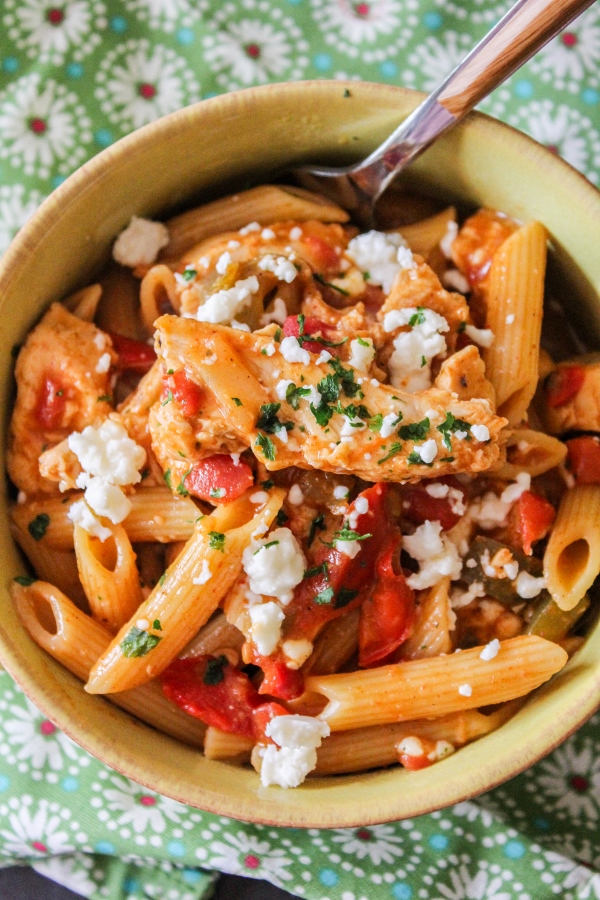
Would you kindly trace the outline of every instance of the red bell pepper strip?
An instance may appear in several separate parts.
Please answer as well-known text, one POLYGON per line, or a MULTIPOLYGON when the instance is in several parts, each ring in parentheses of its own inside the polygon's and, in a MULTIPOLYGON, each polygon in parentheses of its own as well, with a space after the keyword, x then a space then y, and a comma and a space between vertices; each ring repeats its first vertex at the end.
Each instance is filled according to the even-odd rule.
MULTIPOLYGON (((283 333, 285 337, 291 337, 300 338, 302 328, 302 336, 307 335, 317 335, 322 337, 327 341, 332 340, 329 336, 332 330, 331 327, 318 318, 312 317, 304 317, 303 328, 301 324, 302 320, 300 316, 288 316, 285 321, 283 327, 283 333)), ((323 349, 327 349, 332 353, 336 348, 327 347, 319 341, 312 341, 302 339, 302 344, 303 348, 312 353, 320 353, 323 349)), ((335 328, 333 332, 335 336, 335 328)))
POLYGON ((425 488, 430 484, 446 484, 450 487, 460 491, 464 500, 466 496, 466 491, 459 481, 451 476, 434 480, 405 486, 402 494, 403 506, 403 516, 418 526, 427 520, 440 522, 442 529, 447 530, 453 527, 460 520, 461 515, 456 513, 450 500, 445 497, 432 497, 425 488))
POLYGON ((34 414, 36 420, 44 429, 52 430, 60 426, 64 412, 67 398, 66 390, 63 385, 51 376, 46 376, 43 382, 34 414))
POLYGON ((201 387, 188 377, 184 370, 179 370, 169 375, 163 376, 163 397, 168 397, 170 392, 179 405, 184 416, 189 417, 196 416, 201 410, 204 397, 204 393, 201 387))
POLYGON ((218 502, 230 502, 242 496, 254 483, 254 476, 252 470, 248 464, 240 460, 236 464, 230 455, 220 455, 216 454, 195 463, 185 479, 185 487, 189 493, 201 499, 212 503, 218 502))
POLYGON ((557 408, 565 404, 575 396, 582 386, 585 379, 586 372, 584 367, 577 365, 566 365, 560 367, 546 378, 544 387, 548 404, 552 408, 557 408))
POLYGON ((113 332, 109 332, 114 348, 119 357, 118 364, 118 368, 123 371, 133 371, 142 374, 146 373, 151 368, 157 357, 153 347, 143 342, 113 332))
POLYGON ((577 484, 591 484, 600 483, 600 437, 593 435, 586 435, 565 441, 568 449, 568 466, 577 484))
POLYGON ((532 544, 544 537, 548 532, 556 516, 556 512, 553 506, 542 497, 530 491, 525 491, 518 500, 518 520, 523 549, 527 555, 532 555, 532 544))

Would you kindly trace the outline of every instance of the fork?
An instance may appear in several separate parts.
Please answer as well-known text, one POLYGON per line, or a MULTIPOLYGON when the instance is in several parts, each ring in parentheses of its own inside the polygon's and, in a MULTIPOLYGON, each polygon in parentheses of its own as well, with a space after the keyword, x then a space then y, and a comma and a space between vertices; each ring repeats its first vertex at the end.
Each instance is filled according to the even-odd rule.
POLYGON ((399 126, 389 137, 364 160, 346 167, 303 166, 293 170, 294 178, 305 186, 324 194, 346 208, 362 226, 373 226, 375 203, 393 179, 436 140, 466 116, 482 99, 503 82, 581 12, 590 6, 594 0, 519 0, 450 74, 399 126))

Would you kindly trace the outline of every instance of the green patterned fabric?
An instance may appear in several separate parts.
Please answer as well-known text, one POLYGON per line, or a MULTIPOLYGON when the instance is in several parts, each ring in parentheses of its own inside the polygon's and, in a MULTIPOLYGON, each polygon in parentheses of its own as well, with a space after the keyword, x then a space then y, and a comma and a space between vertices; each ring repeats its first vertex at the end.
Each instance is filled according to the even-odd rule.
MULTIPOLYGON (((301 831, 249 825, 188 808, 140 787, 96 761, 64 735, 2 674, 0 678, 0 858, 4 864, 25 863, 88 898, 191 900, 209 896, 218 871, 266 879, 298 896, 319 900, 545 900, 550 897, 600 899, 600 846, 595 833, 600 815, 600 719, 598 715, 546 759, 507 784, 471 802, 413 820, 366 828, 301 831)), ((225 91, 273 81, 313 78, 358 78, 431 90, 511 4, 502 0, 372 0, 56 0, 0 0, 0 253, 42 199, 78 165, 131 130, 194 101, 225 91)), ((522 129, 549 146, 597 183, 600 167, 600 8, 596 4, 483 104, 482 109, 522 129)))

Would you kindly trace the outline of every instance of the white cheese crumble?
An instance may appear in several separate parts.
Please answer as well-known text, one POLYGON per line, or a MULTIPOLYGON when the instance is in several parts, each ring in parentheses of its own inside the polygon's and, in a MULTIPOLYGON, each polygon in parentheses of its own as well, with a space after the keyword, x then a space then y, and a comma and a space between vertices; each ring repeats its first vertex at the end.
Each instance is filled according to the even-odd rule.
POLYGON ((366 339, 360 338, 351 341, 350 345, 351 355, 348 361, 350 366, 359 371, 366 373, 375 356, 375 351, 372 340, 369 338, 366 339))
POLYGON ((106 336, 102 331, 97 331, 93 339, 93 342, 97 349, 101 351, 105 350, 107 342, 106 336))
POLYGON ((284 715, 273 718, 266 727, 265 734, 275 742, 261 750, 261 781, 264 786, 275 784, 285 788, 296 787, 303 782, 307 774, 315 768, 317 761, 316 749, 320 746, 322 739, 330 734, 330 728, 326 723, 312 717, 296 715, 284 715))
POLYGON ((247 332, 250 332, 250 326, 245 323, 239 321, 233 318, 230 324, 232 328, 235 329, 247 332))
POLYGON ((333 497, 338 500, 342 499, 346 499, 349 493, 349 489, 343 485, 337 485, 333 491, 333 497))
POLYGON ((264 240, 271 240, 275 238, 275 233, 272 229, 268 228, 264 228, 261 233, 261 238, 264 240))
POLYGON ((124 427, 119 423, 107 418, 99 427, 91 426, 85 427, 82 432, 73 432, 68 438, 69 449, 75 454, 85 474, 105 479, 113 484, 121 485, 136 484, 142 479, 138 470, 143 466, 146 456, 144 449, 130 438, 124 427))
POLYGON ((437 455, 438 450, 436 442, 434 439, 429 439, 422 444, 414 447, 414 449, 419 455, 424 463, 429 464, 433 462, 437 455))
POLYGON ((295 484, 291 486, 291 487, 288 493, 288 502, 293 505, 299 505, 303 503, 304 499, 304 495, 299 485, 295 484))
POLYGON ((259 259, 258 266, 261 270, 271 272, 280 280, 289 284, 296 278, 298 273, 294 265, 285 257, 280 256, 276 257, 270 253, 259 259))
POLYGON ((261 231, 261 225, 255 221, 250 223, 244 227, 239 229, 239 235, 245 236, 253 232, 261 231))
POLYGON ((507 577, 511 580, 516 579, 518 574, 519 568, 518 562, 515 559, 511 562, 506 563, 503 565, 503 569, 507 577))
POLYGON ((306 560, 296 539, 288 528, 278 528, 259 540, 253 542, 244 550, 242 561, 244 570, 249 578, 249 587, 255 593, 277 598, 284 606, 291 601, 294 587, 301 582, 306 566, 306 560))
POLYGON ((209 581, 212 576, 208 560, 204 559, 202 565, 200 574, 192 579, 192 583, 199 586, 204 584, 209 581))
POLYGON ((462 563, 455 545, 442 533, 442 527, 440 522, 427 520, 418 527, 413 535, 404 535, 403 540, 403 546, 410 556, 420 563, 420 572, 408 576, 407 583, 411 588, 418 590, 433 586, 443 578, 449 576, 453 580, 457 580, 460 576, 462 568, 462 563))
POLYGON ((252 296, 259 288, 259 282, 255 275, 248 278, 239 280, 231 288, 218 291, 207 298, 204 304, 199 307, 196 313, 196 320, 214 324, 225 323, 229 322, 238 315, 240 311, 250 304, 252 296))
POLYGON ((480 658, 484 661, 490 661, 496 657, 500 649, 500 642, 496 637, 485 646, 484 646, 480 654, 480 658))
POLYGON ((312 653, 314 648, 312 643, 306 639, 286 640, 282 645, 282 649, 286 659, 286 666, 291 669, 295 670, 299 669, 312 653))
POLYGON ((516 593, 523 599, 531 599, 537 597, 546 586, 544 577, 537 578, 522 570, 517 577, 515 585, 516 593))
POLYGON ((273 322, 280 325, 283 325, 288 315, 287 308, 283 299, 279 297, 276 297, 273 302, 273 309, 269 312, 265 312, 261 317, 260 322, 260 326, 263 327, 273 322))
POLYGON ((459 609, 468 605, 476 599, 487 596, 482 582, 473 582, 469 587, 467 591, 462 591, 456 588, 452 590, 450 597, 451 609, 459 609))
POLYGON ((351 240, 346 251, 346 255, 361 271, 367 283, 380 285, 386 294, 390 291, 397 274, 404 269, 411 269, 416 267, 412 254, 403 238, 399 234, 393 233, 388 234, 374 230, 359 235, 351 240))
POLYGON ((342 540, 336 539, 334 548, 351 559, 353 559, 357 556, 361 549, 361 543, 357 540, 342 540))
POLYGON ((230 249, 234 249, 238 248, 242 245, 239 241, 235 240, 230 240, 226 246, 230 249))
POLYGON ((241 454, 239 452, 237 453, 230 453, 230 456, 233 462, 236 467, 240 465, 240 458, 241 454))
POLYGON ((275 354, 276 350, 275 346, 273 341, 262 348, 261 352, 265 355, 269 357, 273 356, 275 354))
POLYGON ((369 509, 369 503, 367 498, 363 496, 358 496, 354 502, 353 508, 348 517, 347 524, 352 531, 356 528, 359 517, 366 514, 369 509))
POLYGON ((295 383, 291 380, 283 379, 276 384, 275 391, 277 398, 281 401, 286 401, 286 394, 288 387, 295 383))
POLYGON ((442 252, 446 258, 450 259, 452 255, 452 246, 458 234, 458 226, 457 222, 450 220, 447 224, 446 231, 439 245, 442 252))
POLYGON ((449 330, 449 325, 445 318, 429 309, 412 307, 399 310, 392 310, 385 315, 383 322, 384 331, 390 332, 399 327, 406 326, 413 322, 410 331, 400 332, 393 341, 394 351, 388 361, 391 385, 413 392, 427 389, 431 384, 431 374, 430 363, 434 357, 446 351, 447 347, 445 338, 441 335, 449 330))
POLYGON ((461 696, 468 697, 472 697, 472 685, 468 684, 459 685, 458 692, 461 696))
POLYGON ((231 263, 232 259, 230 252, 224 251, 219 258, 216 264, 216 269, 217 273, 223 275, 226 271, 228 267, 231 263))
POLYGON ((250 502, 254 504, 263 504, 267 502, 270 496, 264 491, 258 491, 249 496, 250 502))
POLYGON ((288 336, 283 339, 279 347, 279 351, 286 360, 291 363, 298 362, 307 365, 310 363, 310 355, 308 351, 302 348, 296 337, 288 336))
POLYGON ((95 516, 84 500, 79 500, 71 505, 67 515, 69 519, 75 525, 79 525, 86 531, 93 536, 99 538, 102 542, 111 537, 111 530, 102 525, 101 521, 95 516))
POLYGON ((91 509, 99 516, 107 518, 114 524, 122 522, 127 516, 131 510, 132 503, 118 486, 110 483, 103 478, 88 477, 85 493, 85 500, 91 509))
POLYGON ((531 477, 528 473, 522 472, 517 475, 516 482, 508 486, 499 497, 494 492, 488 492, 480 498, 474 501, 469 508, 469 517, 485 530, 490 530, 496 527, 504 526, 513 503, 526 491, 530 489, 531 477))
POLYGON ((247 609, 251 622, 251 633, 252 639, 259 653, 263 656, 269 656, 274 652, 281 637, 281 624, 285 617, 283 612, 276 602, 270 601, 260 604, 253 604, 247 609))
POLYGON ((444 498, 448 496, 450 490, 450 486, 446 484, 442 483, 433 483, 425 486, 425 490, 428 495, 436 499, 440 499, 444 498))
POLYGON ((399 754, 414 757, 420 757, 424 755, 424 749, 421 740, 415 736, 407 736, 396 745, 396 749, 399 754))
POLYGON ((106 373, 110 369, 111 363, 111 357, 109 353, 105 351, 100 357, 96 365, 95 370, 97 373, 102 374, 106 373))
POLYGON ((480 329, 472 325, 468 324, 465 327, 465 332, 470 339, 475 343, 485 348, 491 347, 495 338, 494 333, 489 329, 480 329))
POLYGON ((342 438, 352 436, 357 431, 363 430, 366 426, 365 422, 358 418, 351 418, 343 414, 344 423, 340 431, 340 435, 342 438))
POLYGON ((136 621, 135 626, 140 630, 145 630, 149 629, 150 625, 150 623, 147 619, 143 618, 141 618, 136 621))
POLYGON ((388 438, 394 431, 395 426, 399 424, 399 417, 397 413, 393 412, 388 414, 383 418, 379 436, 383 439, 388 438))
POLYGON ((505 321, 507 325, 513 324, 515 320, 515 314, 511 313, 512 314, 507 314, 505 321))
POLYGON ((289 238, 294 241, 300 240, 303 234, 302 228, 295 226, 290 230, 289 234, 289 238))
POLYGON ((471 434, 477 441, 481 442, 485 442, 490 440, 490 433, 488 427, 482 424, 473 424, 471 428, 471 434))
POLYGON ((327 363, 332 357, 333 355, 326 350, 322 350, 321 352, 315 361, 316 364, 319 365, 327 363))
POLYGON ((132 268, 144 265, 151 265, 156 259, 160 250, 168 244, 170 238, 168 230, 164 224, 139 217, 133 216, 127 228, 117 237, 112 250, 113 259, 119 264, 132 268))
POLYGON ((462 273, 457 269, 451 269, 442 274, 442 284, 447 288, 455 290, 463 294, 470 293, 471 287, 468 281, 462 273))

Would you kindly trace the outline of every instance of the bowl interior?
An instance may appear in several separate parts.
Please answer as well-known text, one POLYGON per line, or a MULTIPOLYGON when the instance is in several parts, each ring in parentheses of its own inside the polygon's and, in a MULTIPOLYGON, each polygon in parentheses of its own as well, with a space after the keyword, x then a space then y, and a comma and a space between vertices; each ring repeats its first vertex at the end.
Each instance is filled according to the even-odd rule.
MULTIPOLYGON (((0 323, 6 348, 20 342, 48 303, 87 283, 108 256, 111 241, 133 214, 160 217, 192 200, 201 201, 268 178, 275 170, 304 161, 345 162, 360 158, 373 149, 417 103, 420 95, 402 89, 361 83, 317 82, 269 86, 214 98, 174 114, 126 138, 85 165, 48 199, 10 247, 0 266, 0 323)), ((261 788, 254 772, 215 762, 138 722, 100 697, 85 694, 79 681, 35 645, 19 624, 6 589, 10 579, 24 569, 9 533, 6 485, 0 505, 0 559, 4 576, 0 591, 0 659, 29 696, 62 730, 100 759, 143 785, 200 808, 251 821, 303 827, 346 827, 412 816, 449 805, 490 788, 538 760, 588 717, 600 700, 600 626, 596 626, 582 649, 552 682, 544 687, 509 723, 433 767, 413 774, 398 768, 363 774, 310 780, 294 791, 261 788)), ((549 228, 566 295, 580 298, 572 313, 592 342, 600 342, 600 255, 595 251, 600 240, 600 194, 579 174, 535 142, 484 116, 473 116, 432 148, 402 177, 416 189, 455 202, 490 206, 522 220, 539 219, 549 228)), ((0 399, 3 421, 8 422, 13 386, 10 354, 0 360, 0 399)))

